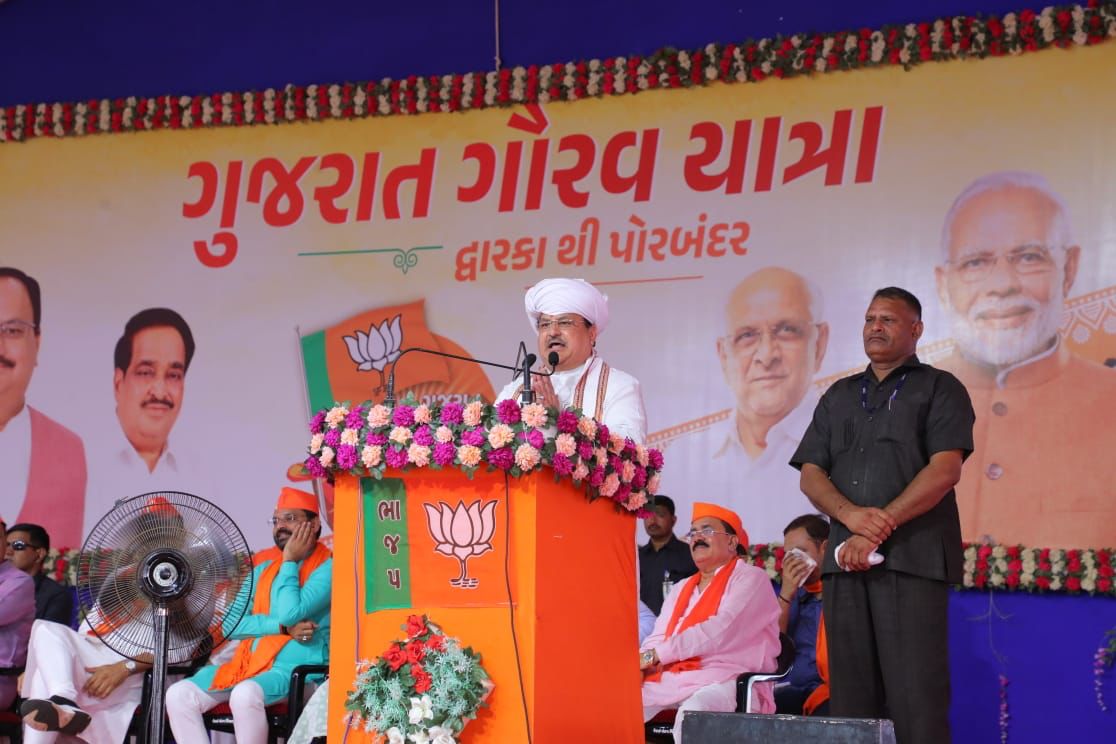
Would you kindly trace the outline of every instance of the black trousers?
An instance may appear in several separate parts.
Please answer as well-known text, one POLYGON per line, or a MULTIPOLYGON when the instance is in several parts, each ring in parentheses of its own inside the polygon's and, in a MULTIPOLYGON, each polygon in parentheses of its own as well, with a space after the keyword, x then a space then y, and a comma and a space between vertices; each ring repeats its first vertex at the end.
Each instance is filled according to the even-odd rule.
POLYGON ((948 654, 948 589, 946 583, 889 570, 879 566, 867 571, 824 575, 823 582, 823 605, 828 647, 831 691, 830 713, 838 717, 890 718, 894 722, 897 744, 947 744, 950 740, 949 717, 950 689, 948 654))

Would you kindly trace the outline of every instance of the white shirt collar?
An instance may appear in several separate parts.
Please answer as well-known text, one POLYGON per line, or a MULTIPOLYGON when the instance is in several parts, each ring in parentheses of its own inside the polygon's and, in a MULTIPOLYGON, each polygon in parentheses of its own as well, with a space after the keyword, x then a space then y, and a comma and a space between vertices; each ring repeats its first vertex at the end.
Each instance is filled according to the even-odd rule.
MULTIPOLYGON (((783 440, 790 440, 797 443, 808 427, 818 400, 818 394, 812 385, 802 399, 786 416, 771 427, 767 434, 767 445, 763 454, 774 450, 777 443, 783 440)), ((714 458, 722 456, 732 448, 744 453, 748 453, 740 439, 736 419, 739 412, 734 408, 727 418, 710 428, 715 437, 713 454, 714 458)))

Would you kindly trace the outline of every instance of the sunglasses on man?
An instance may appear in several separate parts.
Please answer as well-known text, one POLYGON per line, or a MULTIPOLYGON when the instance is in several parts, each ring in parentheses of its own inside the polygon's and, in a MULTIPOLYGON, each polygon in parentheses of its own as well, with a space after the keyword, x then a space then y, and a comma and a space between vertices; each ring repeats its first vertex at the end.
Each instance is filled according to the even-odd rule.
POLYGON ((36 549, 39 547, 22 540, 9 541, 8 545, 13 551, 20 552, 27 549, 36 549))

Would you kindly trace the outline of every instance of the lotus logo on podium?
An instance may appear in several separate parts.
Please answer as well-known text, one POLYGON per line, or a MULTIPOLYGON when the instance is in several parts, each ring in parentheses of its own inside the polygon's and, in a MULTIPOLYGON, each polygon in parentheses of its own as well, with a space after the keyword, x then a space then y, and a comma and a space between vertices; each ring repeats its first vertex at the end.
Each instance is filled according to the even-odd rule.
POLYGON ((423 505, 426 512, 428 530, 436 545, 436 551, 445 555, 455 557, 459 563, 461 575, 449 581, 451 585, 458 588, 472 589, 477 587, 479 579, 467 576, 467 562, 469 558, 482 555, 492 549, 491 541, 495 527, 494 513, 498 502, 494 499, 482 507, 479 499, 467 507, 460 500, 455 508, 444 502, 439 502, 438 507, 428 503, 423 505))

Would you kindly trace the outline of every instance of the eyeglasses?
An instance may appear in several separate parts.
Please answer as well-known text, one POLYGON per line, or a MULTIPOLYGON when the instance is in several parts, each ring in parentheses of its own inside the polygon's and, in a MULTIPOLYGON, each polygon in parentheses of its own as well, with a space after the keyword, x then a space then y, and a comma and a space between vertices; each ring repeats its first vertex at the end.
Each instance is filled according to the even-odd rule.
POLYGON ((1056 266, 1056 259, 1052 249, 1044 246, 1027 244, 1016 248, 1003 255, 998 255, 987 252, 970 254, 947 262, 964 282, 975 283, 988 277, 1001 258, 1005 259, 1013 271, 1019 275, 1031 275, 1052 272, 1056 266))
POLYGON ((683 535, 683 539, 687 542, 691 542, 699 536, 707 539, 712 537, 715 534, 719 534, 731 536, 735 536, 733 533, 715 530, 712 526, 707 526, 697 529, 691 529, 683 535))
POLYGON ((301 515, 288 514, 277 517, 272 517, 267 520, 268 524, 274 527, 280 524, 289 525, 297 524, 303 522, 310 521, 301 515))
POLYGON ((539 332, 545 333, 552 330, 565 331, 569 330, 583 322, 580 318, 575 318, 563 317, 565 318, 547 319, 540 319, 537 323, 537 328, 539 332))
POLYGON ((758 346, 765 335, 769 338, 771 343, 782 343, 791 344, 804 342, 810 330, 811 324, 801 324, 788 321, 784 321, 764 329, 750 326, 742 328, 724 338, 726 343, 737 353, 751 352, 758 346))
POLYGON ((39 547, 21 540, 16 540, 8 542, 10 549, 16 552, 21 552, 28 549, 36 549, 39 547))
POLYGON ((34 324, 20 319, 14 319, 0 323, 0 339, 7 341, 20 341, 38 331, 38 327, 34 324))

